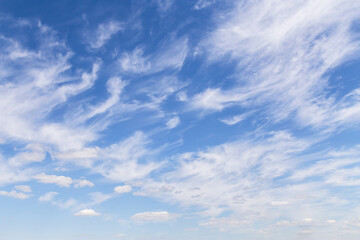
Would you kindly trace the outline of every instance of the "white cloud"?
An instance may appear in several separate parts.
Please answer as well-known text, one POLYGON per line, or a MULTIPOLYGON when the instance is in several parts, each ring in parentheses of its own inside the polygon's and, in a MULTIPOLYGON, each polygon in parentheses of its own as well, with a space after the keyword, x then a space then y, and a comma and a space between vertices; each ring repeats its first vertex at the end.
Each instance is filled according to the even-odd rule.
POLYGON ((143 56, 144 49, 138 47, 134 49, 132 53, 124 53, 122 57, 118 60, 123 72, 127 73, 148 74, 160 72, 167 69, 175 69, 180 70, 182 67, 187 55, 188 51, 188 39, 185 37, 177 39, 171 38, 167 41, 159 45, 158 49, 152 54, 147 56, 143 56))
POLYGON ((75 113, 73 118, 74 118, 76 122, 85 122, 85 121, 101 114, 108 113, 110 109, 111 109, 118 104, 120 104, 120 95, 123 91, 124 87, 128 84, 120 79, 122 78, 117 77, 113 77, 108 80, 106 85, 107 89, 107 91, 110 95, 107 100, 103 102, 93 106, 90 106, 88 110, 80 113, 82 114, 78 116, 77 117, 75 113))
POLYGON ((23 149, 26 150, 17 154, 13 157, 9 159, 9 165, 15 166, 17 167, 29 164, 35 162, 40 162, 44 160, 45 156, 46 155, 42 145, 38 144, 29 144, 23 149))
MULTIPOLYGON (((158 182, 154 179, 148 179, 138 185, 140 190, 133 194, 139 196, 154 196, 172 203, 176 202, 184 206, 198 206, 205 211, 197 213, 206 219, 199 225, 217 228, 222 231, 235 231, 241 227, 251 228, 264 220, 278 222, 278 226, 284 227, 296 225, 301 231, 311 227, 315 231, 321 231, 324 224, 313 219, 322 219, 329 217, 328 206, 332 205, 332 213, 340 219, 351 217, 355 213, 343 214, 343 208, 351 202, 355 203, 353 199, 354 195, 338 195, 339 186, 352 186, 359 175, 358 168, 360 152, 358 147, 325 153, 305 155, 301 153, 314 144, 293 137, 285 132, 274 132, 267 138, 254 140, 236 141, 209 148, 203 151, 187 153, 177 157, 176 167, 160 176, 158 182), (341 178, 346 175, 349 179, 345 178, 340 182, 344 185, 336 184, 336 189, 331 188, 334 182, 328 180, 337 175, 341 178), (218 217, 225 212, 232 212, 229 217, 218 217), (279 222, 278 218, 285 219, 279 222), (313 160, 318 158, 317 162, 313 160)), ((339 222, 337 218, 332 215, 334 221, 339 222)))
POLYGON ((95 185, 90 181, 85 179, 75 179, 75 180, 70 177, 54 175, 48 175, 44 173, 41 173, 34 176, 32 177, 37 180, 39 181, 37 182, 48 184, 55 184, 61 187, 70 187, 72 184, 75 188, 79 188, 87 186, 92 187, 95 185))
MULTIPOLYGON (((93 172, 98 173, 111 180, 124 182, 145 177, 150 173, 161 166, 161 162, 156 163, 150 161, 151 157, 154 153, 145 146, 149 143, 149 141, 144 133, 140 132, 135 132, 133 135, 119 142, 103 148, 96 147, 94 148, 87 148, 73 152, 61 153, 55 155, 61 159, 83 167, 90 168, 93 172)), ((76 183, 77 179, 72 181, 76 183)), ((86 184, 89 186, 92 184, 86 184)))
POLYGON ((100 48, 105 45, 105 43, 111 39, 115 34, 122 30, 122 24, 116 21, 110 21, 106 23, 104 23, 99 25, 95 33, 95 35, 93 39, 91 39, 90 44, 92 48, 100 48))
POLYGON ((5 159, 0 153, 0 185, 10 184, 18 182, 22 182, 30 180, 32 175, 37 172, 35 170, 31 168, 26 168, 20 167, 10 166, 8 162, 7 163, 5 159))
POLYGON ((19 191, 26 193, 28 193, 32 192, 31 187, 27 185, 16 185, 14 188, 19 191))
POLYGON ((324 185, 313 182, 308 183, 296 182, 290 182, 286 184, 279 184, 277 179, 285 179, 294 170, 298 169, 303 160, 296 156, 309 147, 310 143, 295 138, 286 132, 275 132, 263 139, 251 139, 226 143, 202 151, 186 153, 177 157, 174 169, 170 170, 159 177, 158 181, 154 179, 148 179, 138 186, 140 190, 133 195, 152 196, 172 203, 176 202, 184 206, 198 206, 204 210, 198 213, 205 217, 213 217, 212 224, 208 223, 207 226, 219 226, 225 228, 225 224, 214 224, 218 220, 217 216, 224 212, 234 213, 231 217, 235 220, 238 216, 242 216, 236 224, 253 223, 272 216, 274 221, 280 216, 293 220, 305 218, 304 213, 313 211, 314 216, 323 210, 312 208, 312 203, 317 202, 326 205, 326 199, 331 199, 331 193, 324 191, 324 185), (301 213, 301 209, 306 209, 301 213))
POLYGON ((193 8, 196 10, 199 10, 210 6, 216 2, 216 0, 198 0, 194 6, 193 8))
POLYGON ((58 195, 58 193, 56 192, 48 192, 38 198, 39 201, 42 202, 49 202, 53 200, 56 195, 58 195))
POLYGON ((135 132, 132 136, 118 143, 112 145, 102 150, 100 157, 104 160, 94 167, 92 170, 101 174, 107 178, 113 180, 122 182, 136 179, 145 177, 151 172, 158 168, 162 163, 149 162, 139 163, 139 160, 144 158, 145 156, 149 158, 151 155, 151 151, 146 148, 148 141, 147 137, 141 132, 135 132))
POLYGON ((180 118, 177 116, 174 117, 170 119, 166 122, 166 125, 168 129, 172 129, 176 127, 180 124, 180 118))
POLYGON ((233 8, 226 13, 227 18, 219 18, 217 27, 208 37, 204 38, 203 47, 207 50, 210 61, 224 61, 229 55, 242 71, 235 74, 241 80, 241 84, 236 85, 229 89, 210 88, 195 95, 189 103, 191 107, 217 111, 237 105, 261 110, 276 121, 292 118, 301 126, 312 126, 332 129, 343 124, 356 122, 360 117, 359 105, 351 93, 340 98, 328 94, 326 90, 329 85, 328 80, 324 75, 336 67, 346 62, 354 56, 359 49, 359 42, 353 30, 352 25, 360 16, 359 12, 354 10, 359 7, 359 2, 319 1, 296 1, 279 3, 279 1, 263 1, 234 3, 233 8))
POLYGON ((120 65, 124 71, 129 72, 141 73, 149 71, 151 67, 151 63, 147 59, 143 57, 143 49, 142 49, 138 47, 134 49, 132 53, 125 53, 119 60, 120 65))
POLYGON ((79 150, 68 152, 63 152, 55 154, 56 158, 64 160, 79 159, 88 159, 95 158, 98 156, 98 152, 99 148, 95 147, 96 148, 83 148, 79 150))
POLYGON ((228 118, 220 119, 220 121, 228 125, 234 125, 246 119, 250 114, 248 113, 243 113, 245 114, 236 115, 228 118))
POLYGON ((176 215, 169 214, 168 212, 164 211, 160 211, 158 212, 146 212, 138 213, 132 216, 132 219, 136 221, 157 222, 167 221, 176 217, 176 215))
POLYGON ((209 88, 209 89, 195 95, 190 102, 191 106, 191 108, 200 109, 210 110, 215 111, 220 111, 226 107, 228 107, 239 104, 239 102, 245 101, 247 97, 243 94, 239 93, 232 92, 234 91, 228 92, 223 92, 221 89, 217 88, 213 89, 209 88))
POLYGON ((50 145, 62 150, 81 148, 87 142, 94 140, 96 136, 94 130, 80 126, 76 126, 63 122, 54 123, 48 120, 48 114, 57 106, 67 101, 69 97, 76 95, 92 87, 96 79, 100 64, 95 62, 90 73, 77 69, 72 75, 68 70, 72 67, 69 60, 73 54, 50 28, 41 24, 34 25, 16 25, 16 32, 26 32, 25 28, 31 27, 36 37, 35 41, 39 48, 29 49, 22 45, 18 38, 9 36, 1 39, 4 47, 0 50, 0 69, 6 69, 6 79, 14 79, 10 85, 2 80, 0 91, 0 111, 3 115, 0 119, 0 138, 10 141, 17 141, 25 143, 29 143, 21 157, 11 159, 11 164, 18 166, 41 161, 45 155, 45 148, 50 145))
POLYGON ((78 179, 74 181, 74 186, 75 188, 79 188, 87 186, 91 187, 95 186, 93 185, 95 184, 90 181, 85 179, 78 179))
POLYGON ((82 216, 87 217, 98 216, 102 214, 96 212, 92 209, 84 209, 80 211, 76 213, 75 212, 75 216, 82 216))
POLYGON ((73 184, 73 180, 71 177, 52 175, 46 175, 44 172, 33 177, 35 179, 42 183, 51 184, 55 184, 61 187, 69 187, 73 184))
POLYGON ((11 197, 19 199, 26 199, 32 196, 31 194, 25 194, 27 193, 13 191, 9 192, 5 191, 0 191, 0 195, 3 196, 11 197))
POLYGON ((84 167, 91 168, 95 159, 97 159, 99 154, 97 153, 101 150, 98 147, 88 148, 85 147, 78 150, 62 152, 55 153, 54 156, 58 159, 65 162, 70 162, 76 160, 76 164, 80 165, 84 167))
POLYGON ((166 76, 159 78, 152 78, 145 82, 143 82, 137 85, 138 91, 136 91, 140 94, 145 95, 150 99, 150 102, 144 104, 143 106, 149 109, 153 110, 157 110, 161 113, 159 116, 163 115, 163 111, 161 108, 161 104, 168 99, 168 97, 175 93, 179 90, 185 87, 188 83, 180 81, 177 77, 171 76, 166 76))
POLYGON ((132 187, 129 185, 121 185, 123 186, 118 186, 114 188, 114 192, 119 193, 117 194, 127 193, 132 191, 132 187))

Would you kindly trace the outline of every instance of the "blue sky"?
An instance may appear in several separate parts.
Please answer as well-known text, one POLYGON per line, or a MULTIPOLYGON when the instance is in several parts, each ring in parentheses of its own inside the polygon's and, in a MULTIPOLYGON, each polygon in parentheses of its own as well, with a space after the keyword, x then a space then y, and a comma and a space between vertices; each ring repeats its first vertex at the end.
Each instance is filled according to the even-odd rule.
POLYGON ((246 239, 269 240, 308 239, 312 240, 359 239, 360 235, 360 124, 360 2, 347 0, 296 0, 292 1, 266 0, 247 1, 203 0, 39 1, 14 0, 0 2, 0 238, 8 240, 83 240, 126 239, 130 240, 225 239, 246 239))

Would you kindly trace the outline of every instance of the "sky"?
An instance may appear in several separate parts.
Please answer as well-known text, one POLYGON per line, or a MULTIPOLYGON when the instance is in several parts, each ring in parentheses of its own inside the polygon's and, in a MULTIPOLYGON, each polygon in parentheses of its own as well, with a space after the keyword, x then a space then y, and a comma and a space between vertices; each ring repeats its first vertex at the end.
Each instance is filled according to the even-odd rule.
POLYGON ((317 240, 360 239, 360 1, 348 0, 177 0, 61 0, 57 1, 35 0, 0 0, 0 238, 6 240, 183 240, 317 240))

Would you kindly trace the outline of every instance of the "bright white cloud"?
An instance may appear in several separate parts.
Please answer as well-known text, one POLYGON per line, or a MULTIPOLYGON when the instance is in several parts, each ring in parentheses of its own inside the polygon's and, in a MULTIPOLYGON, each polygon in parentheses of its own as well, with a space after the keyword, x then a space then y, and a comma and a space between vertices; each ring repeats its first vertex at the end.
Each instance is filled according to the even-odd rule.
POLYGON ((203 45, 207 50, 210 61, 223 61, 225 56, 231 56, 232 60, 238 62, 239 68, 246 68, 236 75, 242 79, 241 84, 228 89, 210 88, 195 95, 190 102, 192 107, 218 111, 236 105, 262 109, 275 120, 279 121, 295 115, 297 123, 303 126, 327 127, 331 129, 341 124, 353 122, 360 118, 358 104, 352 97, 344 96, 342 100, 336 102, 335 97, 327 95, 325 90, 329 84, 325 75, 329 71, 349 60, 359 49, 359 43, 351 26, 360 16, 359 12, 354 9, 359 9, 359 3, 355 2, 323 1, 296 1, 280 3, 275 1, 264 1, 235 3, 234 8, 228 12, 228 17, 219 19, 217 28, 204 40, 203 45), (256 75, 246 74, 255 71, 256 75))
POLYGON ((191 101, 191 107, 197 109, 201 109, 215 111, 220 111, 226 107, 229 107, 238 104, 243 101, 245 102, 246 98, 247 97, 243 94, 234 92, 235 91, 228 92, 224 92, 219 89, 220 88, 213 89, 210 88, 200 93, 195 95, 191 101))
POLYGON ((50 28, 39 23, 38 25, 17 25, 17 31, 22 32, 32 26, 32 31, 38 36, 36 42, 39 47, 34 49, 28 49, 19 42, 17 38, 6 37, 1 39, 3 47, 0 52, 1 60, 0 69, 6 69, 6 79, 15 79, 9 86, 4 79, 0 82, 0 110, 2 114, 0 121, 0 137, 9 141, 20 141, 29 143, 21 157, 11 159, 11 164, 18 166, 24 164, 41 161, 44 157, 46 146, 51 145, 61 150, 81 148, 87 142, 94 140, 96 136, 93 130, 60 122, 55 123, 47 120, 48 115, 56 106, 67 101, 69 97, 76 95, 92 87, 96 79, 100 64, 95 62, 90 72, 80 71, 72 76, 68 71, 71 66, 68 61, 73 54, 57 36, 55 32, 50 28))
POLYGON ((245 113, 245 114, 236 115, 228 118, 220 119, 220 121, 228 125, 234 125, 244 120, 250 115, 249 113, 245 113))
POLYGON ((3 196, 11 197, 23 200, 28 198, 32 196, 32 195, 26 193, 13 191, 7 192, 9 191, 0 191, 0 195, 3 196))
POLYGON ((78 179, 74 181, 74 186, 75 188, 79 188, 87 186, 91 187, 95 186, 93 185, 95 184, 90 181, 85 179, 78 179))
MULTIPOLYGON (((193 57, 187 54, 197 40, 181 34, 191 25, 184 20, 184 26, 153 45, 141 44, 136 36, 123 53, 111 55, 104 47, 124 27, 115 20, 98 25, 88 42, 92 49, 87 57, 75 55, 51 28, 40 23, 35 25, 29 21, 28 25, 36 37, 34 47, 28 48, 21 38, 0 35, 0 144, 10 143, 18 146, 4 155, 0 155, 0 186, 34 179, 39 182, 69 188, 94 187, 95 183, 84 178, 76 179, 72 177, 46 174, 47 157, 51 158, 51 169, 70 169, 75 165, 93 174, 100 174, 107 181, 130 184, 117 186, 110 193, 90 192, 86 203, 71 198, 57 199, 58 192, 48 192, 38 198, 39 202, 48 202, 55 206, 76 211, 75 216, 97 216, 101 214, 90 208, 122 194, 134 191, 131 197, 151 196, 172 204, 177 204, 202 219, 200 226, 216 228, 222 231, 254 231, 254 226, 273 225, 262 231, 260 240, 271 231, 290 228, 298 230, 298 239, 314 236, 315 229, 328 228, 329 224, 341 232, 348 232, 360 227, 360 221, 356 217, 360 210, 346 211, 356 203, 357 192, 341 190, 360 186, 360 147, 328 152, 308 153, 319 147, 318 143, 340 128, 358 124, 360 117, 360 88, 337 93, 327 90, 333 88, 327 74, 357 55, 360 48, 358 35, 353 32, 355 23, 360 17, 360 3, 353 1, 319 0, 292 1, 260 0, 235 2, 232 8, 214 16, 213 28, 194 49, 193 57), (241 134, 239 141, 230 134, 227 142, 213 146, 183 146, 188 152, 166 156, 165 147, 151 140, 162 138, 164 123, 168 130, 187 123, 196 124, 190 116, 183 117, 182 107, 174 110, 171 105, 176 98, 179 105, 187 105, 191 110, 217 114, 216 118, 230 127, 250 118, 255 130, 252 134, 241 134), (195 67, 197 76, 220 62, 235 67, 224 80, 217 78, 210 81, 193 79, 195 88, 183 89, 191 83, 184 74, 193 67, 183 68, 185 61, 201 60, 203 56, 209 61, 195 67), (129 129, 121 129, 120 122, 133 119, 132 112, 142 124, 129 125, 129 129), (292 126, 290 119, 297 121, 296 130, 265 132, 276 125, 276 129, 292 126), (107 140, 108 128, 116 123, 115 131, 107 140), (155 117, 140 119, 150 111, 156 112, 155 117), (140 132, 159 124, 147 133, 140 132), (92 90, 99 75, 100 80, 92 90), (259 124, 262 117, 266 124, 259 124), (329 217, 329 205, 332 211, 329 217)), ((135 221, 158 222, 174 219, 177 215, 162 211, 136 213, 130 218, 135 221)), ((31 187, 27 185, 15 185, 14 190, 0 191, 0 195, 21 199, 30 198, 31 187)), ((175 9, 173 0, 153 1, 162 13, 175 9)), ((214 4, 216 0, 196 0, 193 9, 199 10, 214 4)), ((148 32, 152 37, 157 34, 154 29, 148 32)), ((16 28, 21 35, 25 31, 16 28)))
POLYGON ((180 118, 177 116, 174 117, 170 119, 166 122, 166 125, 168 129, 172 129, 176 127, 180 124, 180 118))
POLYGON ((51 184, 55 184, 61 187, 69 187, 73 184, 73 180, 71 177, 52 175, 48 175, 44 173, 42 173, 32 177, 37 180, 41 183, 51 184))
MULTIPOLYGON (((308 143, 297 139, 285 132, 275 132, 272 136, 259 142, 245 141, 231 142, 211 148, 205 151, 183 154, 178 159, 178 167, 172 171, 164 174, 159 182, 149 181, 140 187, 144 188, 134 195, 150 195, 171 201, 175 201, 187 206, 200 205, 205 209, 203 214, 209 216, 218 216, 222 211, 230 210, 246 216, 245 211, 258 212, 253 216, 247 216, 252 219, 255 215, 266 216, 275 210, 271 205, 285 205, 285 201, 278 201, 279 196, 288 199, 287 194, 292 195, 304 189, 300 188, 278 188, 273 185, 276 178, 284 176, 296 166, 293 156, 307 148, 308 143)), ((296 199, 291 198, 287 202, 294 202, 306 201, 306 198, 296 199)))
POLYGON ((98 216, 102 214, 96 212, 92 209, 84 209, 80 211, 76 213, 75 212, 75 216, 82 216, 87 217, 98 216))
POLYGON ((37 182, 48 184, 55 184, 61 187, 67 187, 67 188, 73 185, 75 188, 79 188, 87 186, 92 187, 95 185, 90 181, 85 179, 75 179, 75 180, 70 177, 54 175, 48 175, 44 173, 40 173, 33 177, 35 179, 39 181, 37 182))
POLYGON ((121 185, 123 186, 118 186, 114 188, 114 192, 119 193, 117 194, 127 193, 132 191, 132 187, 129 185, 121 185))
POLYGON ((141 73, 149 71, 151 67, 151 63, 147 59, 143 57, 143 49, 142 49, 138 47, 134 49, 132 53, 125 53, 119 60, 120 65, 123 70, 127 72, 130 72, 141 73))

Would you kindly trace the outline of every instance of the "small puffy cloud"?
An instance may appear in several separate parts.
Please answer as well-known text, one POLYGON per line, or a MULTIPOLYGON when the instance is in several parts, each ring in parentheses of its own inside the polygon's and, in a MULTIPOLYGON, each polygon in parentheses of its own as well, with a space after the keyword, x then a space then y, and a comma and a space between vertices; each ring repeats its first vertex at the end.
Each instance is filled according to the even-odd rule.
POLYGON ((75 188, 79 188, 87 186, 91 187, 95 186, 93 185, 95 184, 90 181, 85 179, 79 179, 74 181, 74 186, 75 188))
POLYGON ((122 238, 126 236, 127 235, 121 233, 114 236, 117 238, 122 238))
POLYGON ((26 199, 30 197, 31 195, 29 194, 25 194, 27 193, 13 191, 9 192, 5 191, 0 191, 0 195, 3 196, 11 197, 19 199, 26 199))
POLYGON ((84 217, 98 216, 102 214, 96 212, 92 209, 84 209, 80 211, 76 213, 75 212, 75 216, 86 216, 84 217))
POLYGON ((23 192, 28 193, 32 192, 31 187, 27 185, 18 185, 14 187, 16 190, 23 192))
POLYGON ((56 195, 58 195, 58 193, 56 192, 48 192, 38 198, 39 201, 42 202, 48 202, 53 200, 56 195))
POLYGON ((129 185, 125 185, 121 186, 118 186, 114 188, 114 192, 119 193, 117 194, 127 193, 132 191, 132 187, 129 185))
POLYGON ((37 180, 41 183, 51 184, 55 184, 61 187, 70 187, 73 182, 73 179, 69 177, 53 175, 47 175, 44 173, 42 173, 32 177, 37 180))
POLYGON ((176 117, 174 117, 167 121, 166 125, 168 129, 172 129, 179 125, 180 123, 180 119, 177 115, 176 117))
POLYGON ((132 216, 132 219, 136 221, 141 221, 154 222, 158 222, 167 221, 172 219, 176 217, 177 216, 167 213, 169 212, 164 211, 161 211, 157 212, 146 212, 138 213, 132 216))

